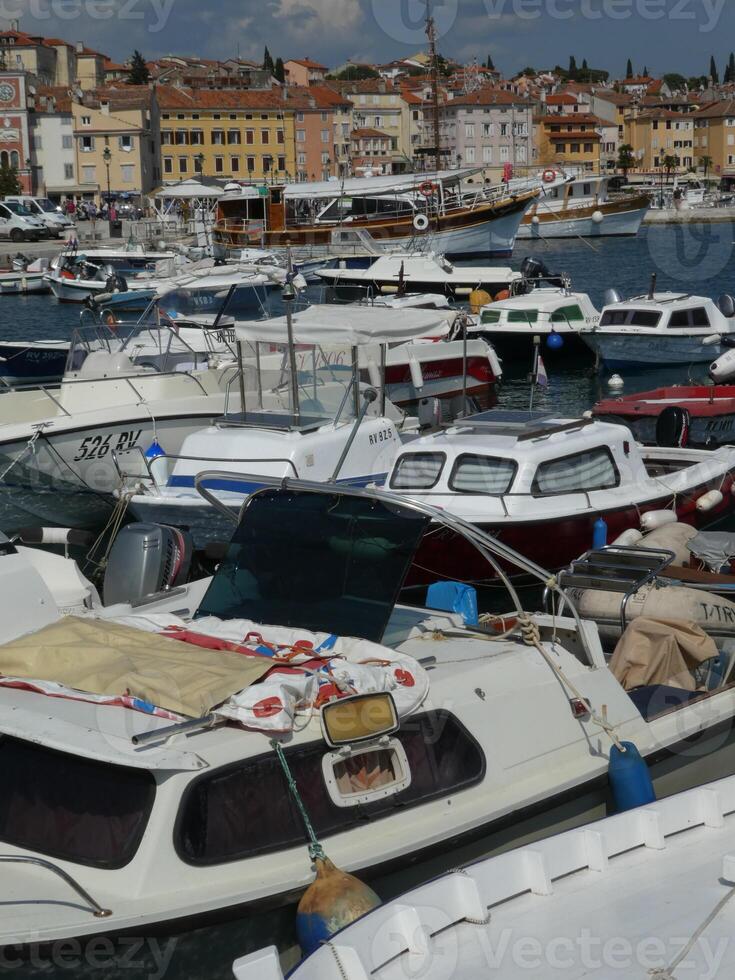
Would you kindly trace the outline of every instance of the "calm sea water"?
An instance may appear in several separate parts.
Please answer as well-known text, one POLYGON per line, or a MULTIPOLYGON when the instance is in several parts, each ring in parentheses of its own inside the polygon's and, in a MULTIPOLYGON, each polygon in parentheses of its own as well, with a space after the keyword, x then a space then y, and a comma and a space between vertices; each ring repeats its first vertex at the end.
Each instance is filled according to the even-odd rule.
MULTIPOLYGON (((647 291, 653 273, 657 274, 657 288, 678 290, 715 297, 726 292, 735 293, 735 227, 730 222, 710 225, 697 223, 644 228, 638 238, 521 242, 510 264, 517 269, 526 254, 532 254, 545 262, 551 272, 569 274, 575 289, 589 293, 594 303, 600 307, 605 289, 615 286, 624 297, 647 291)), ((52 296, 31 296, 24 297, 1 297, 0 302, 0 339, 21 339, 68 338, 72 329, 79 325, 80 307, 58 303, 52 296)), ((605 377, 599 378, 577 363, 565 367, 555 365, 550 374, 548 389, 535 393, 535 406, 576 414, 590 407, 607 389, 605 377)), ((664 371, 650 371, 625 375, 626 391, 642 390, 660 384, 705 379, 704 366, 696 366, 691 373, 668 368, 664 371)), ((519 365, 507 369, 500 395, 500 405, 509 408, 526 408, 529 401, 528 368, 519 365)), ((311 299, 320 299, 319 289, 311 289, 311 299)))

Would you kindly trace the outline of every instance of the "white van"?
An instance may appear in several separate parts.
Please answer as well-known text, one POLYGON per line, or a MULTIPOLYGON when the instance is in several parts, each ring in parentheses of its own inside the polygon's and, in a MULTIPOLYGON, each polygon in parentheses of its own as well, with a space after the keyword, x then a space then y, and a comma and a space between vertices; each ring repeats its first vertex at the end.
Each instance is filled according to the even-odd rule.
POLYGON ((35 197, 27 195, 9 195, 5 197, 5 202, 16 202, 20 204, 36 218, 42 222, 48 233, 48 237, 53 238, 66 235, 74 229, 74 224, 71 220, 60 208, 47 198, 43 197, 35 197))
POLYGON ((9 200, 0 201, 0 237, 9 239, 14 242, 29 241, 38 241, 42 238, 48 236, 46 225, 16 200, 9 200))

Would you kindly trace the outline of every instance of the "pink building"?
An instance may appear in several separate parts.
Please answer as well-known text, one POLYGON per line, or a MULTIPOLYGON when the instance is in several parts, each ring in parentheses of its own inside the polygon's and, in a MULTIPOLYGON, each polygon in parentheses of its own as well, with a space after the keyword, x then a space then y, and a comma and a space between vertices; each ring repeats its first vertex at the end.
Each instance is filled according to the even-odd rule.
POLYGON ((297 179, 302 180, 324 180, 332 176, 342 176, 348 170, 351 148, 352 102, 327 85, 312 84, 307 88, 303 87, 295 88, 283 87, 284 100, 295 111, 295 132, 297 179))
POLYGON ((0 165, 17 169, 18 179, 24 192, 30 193, 34 191, 31 163, 31 151, 26 89, 26 74, 21 72, 0 71, 0 165))
POLYGON ((363 128, 354 130, 351 135, 352 143, 352 165, 354 172, 358 175, 367 171, 383 174, 388 174, 392 172, 392 161, 391 136, 377 129, 363 128))
POLYGON ((306 86, 315 83, 323 82, 328 71, 327 67, 311 60, 307 58, 302 59, 292 59, 284 62, 285 78, 287 83, 291 85, 306 86))

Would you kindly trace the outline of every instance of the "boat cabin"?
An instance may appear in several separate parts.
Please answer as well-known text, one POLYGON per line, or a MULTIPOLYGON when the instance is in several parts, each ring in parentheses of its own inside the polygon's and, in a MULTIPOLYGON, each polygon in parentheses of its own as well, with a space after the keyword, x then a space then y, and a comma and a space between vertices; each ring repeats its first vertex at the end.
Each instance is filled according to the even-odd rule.
POLYGON ((540 287, 522 295, 518 295, 489 304, 481 308, 477 324, 471 332, 483 332, 484 327, 490 326, 494 330, 508 327, 510 331, 519 331, 526 327, 544 334, 552 330, 559 333, 576 332, 593 327, 599 322, 600 315, 587 294, 574 292, 567 288, 556 288, 540 287))
POLYGON ((637 333, 653 332, 665 334, 676 331, 684 331, 689 334, 728 333, 735 331, 735 320, 725 315, 713 300, 706 297, 670 292, 663 292, 636 297, 607 305, 602 309, 598 328, 614 332, 637 333))
POLYGON ((414 441, 396 460, 387 485, 392 490, 412 496, 417 493, 440 497, 540 498, 610 489, 647 479, 649 475, 637 447, 626 428, 586 419, 565 420, 538 413, 492 411, 479 414, 436 433, 414 441))

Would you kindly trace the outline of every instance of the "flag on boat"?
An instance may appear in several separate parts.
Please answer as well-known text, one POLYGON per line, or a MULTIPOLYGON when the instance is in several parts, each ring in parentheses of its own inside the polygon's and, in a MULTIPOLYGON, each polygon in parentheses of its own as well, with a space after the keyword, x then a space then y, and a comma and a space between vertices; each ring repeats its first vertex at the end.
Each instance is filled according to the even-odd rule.
POLYGON ((548 377, 544 363, 540 352, 537 357, 535 380, 535 384, 544 388, 548 386, 548 377))

